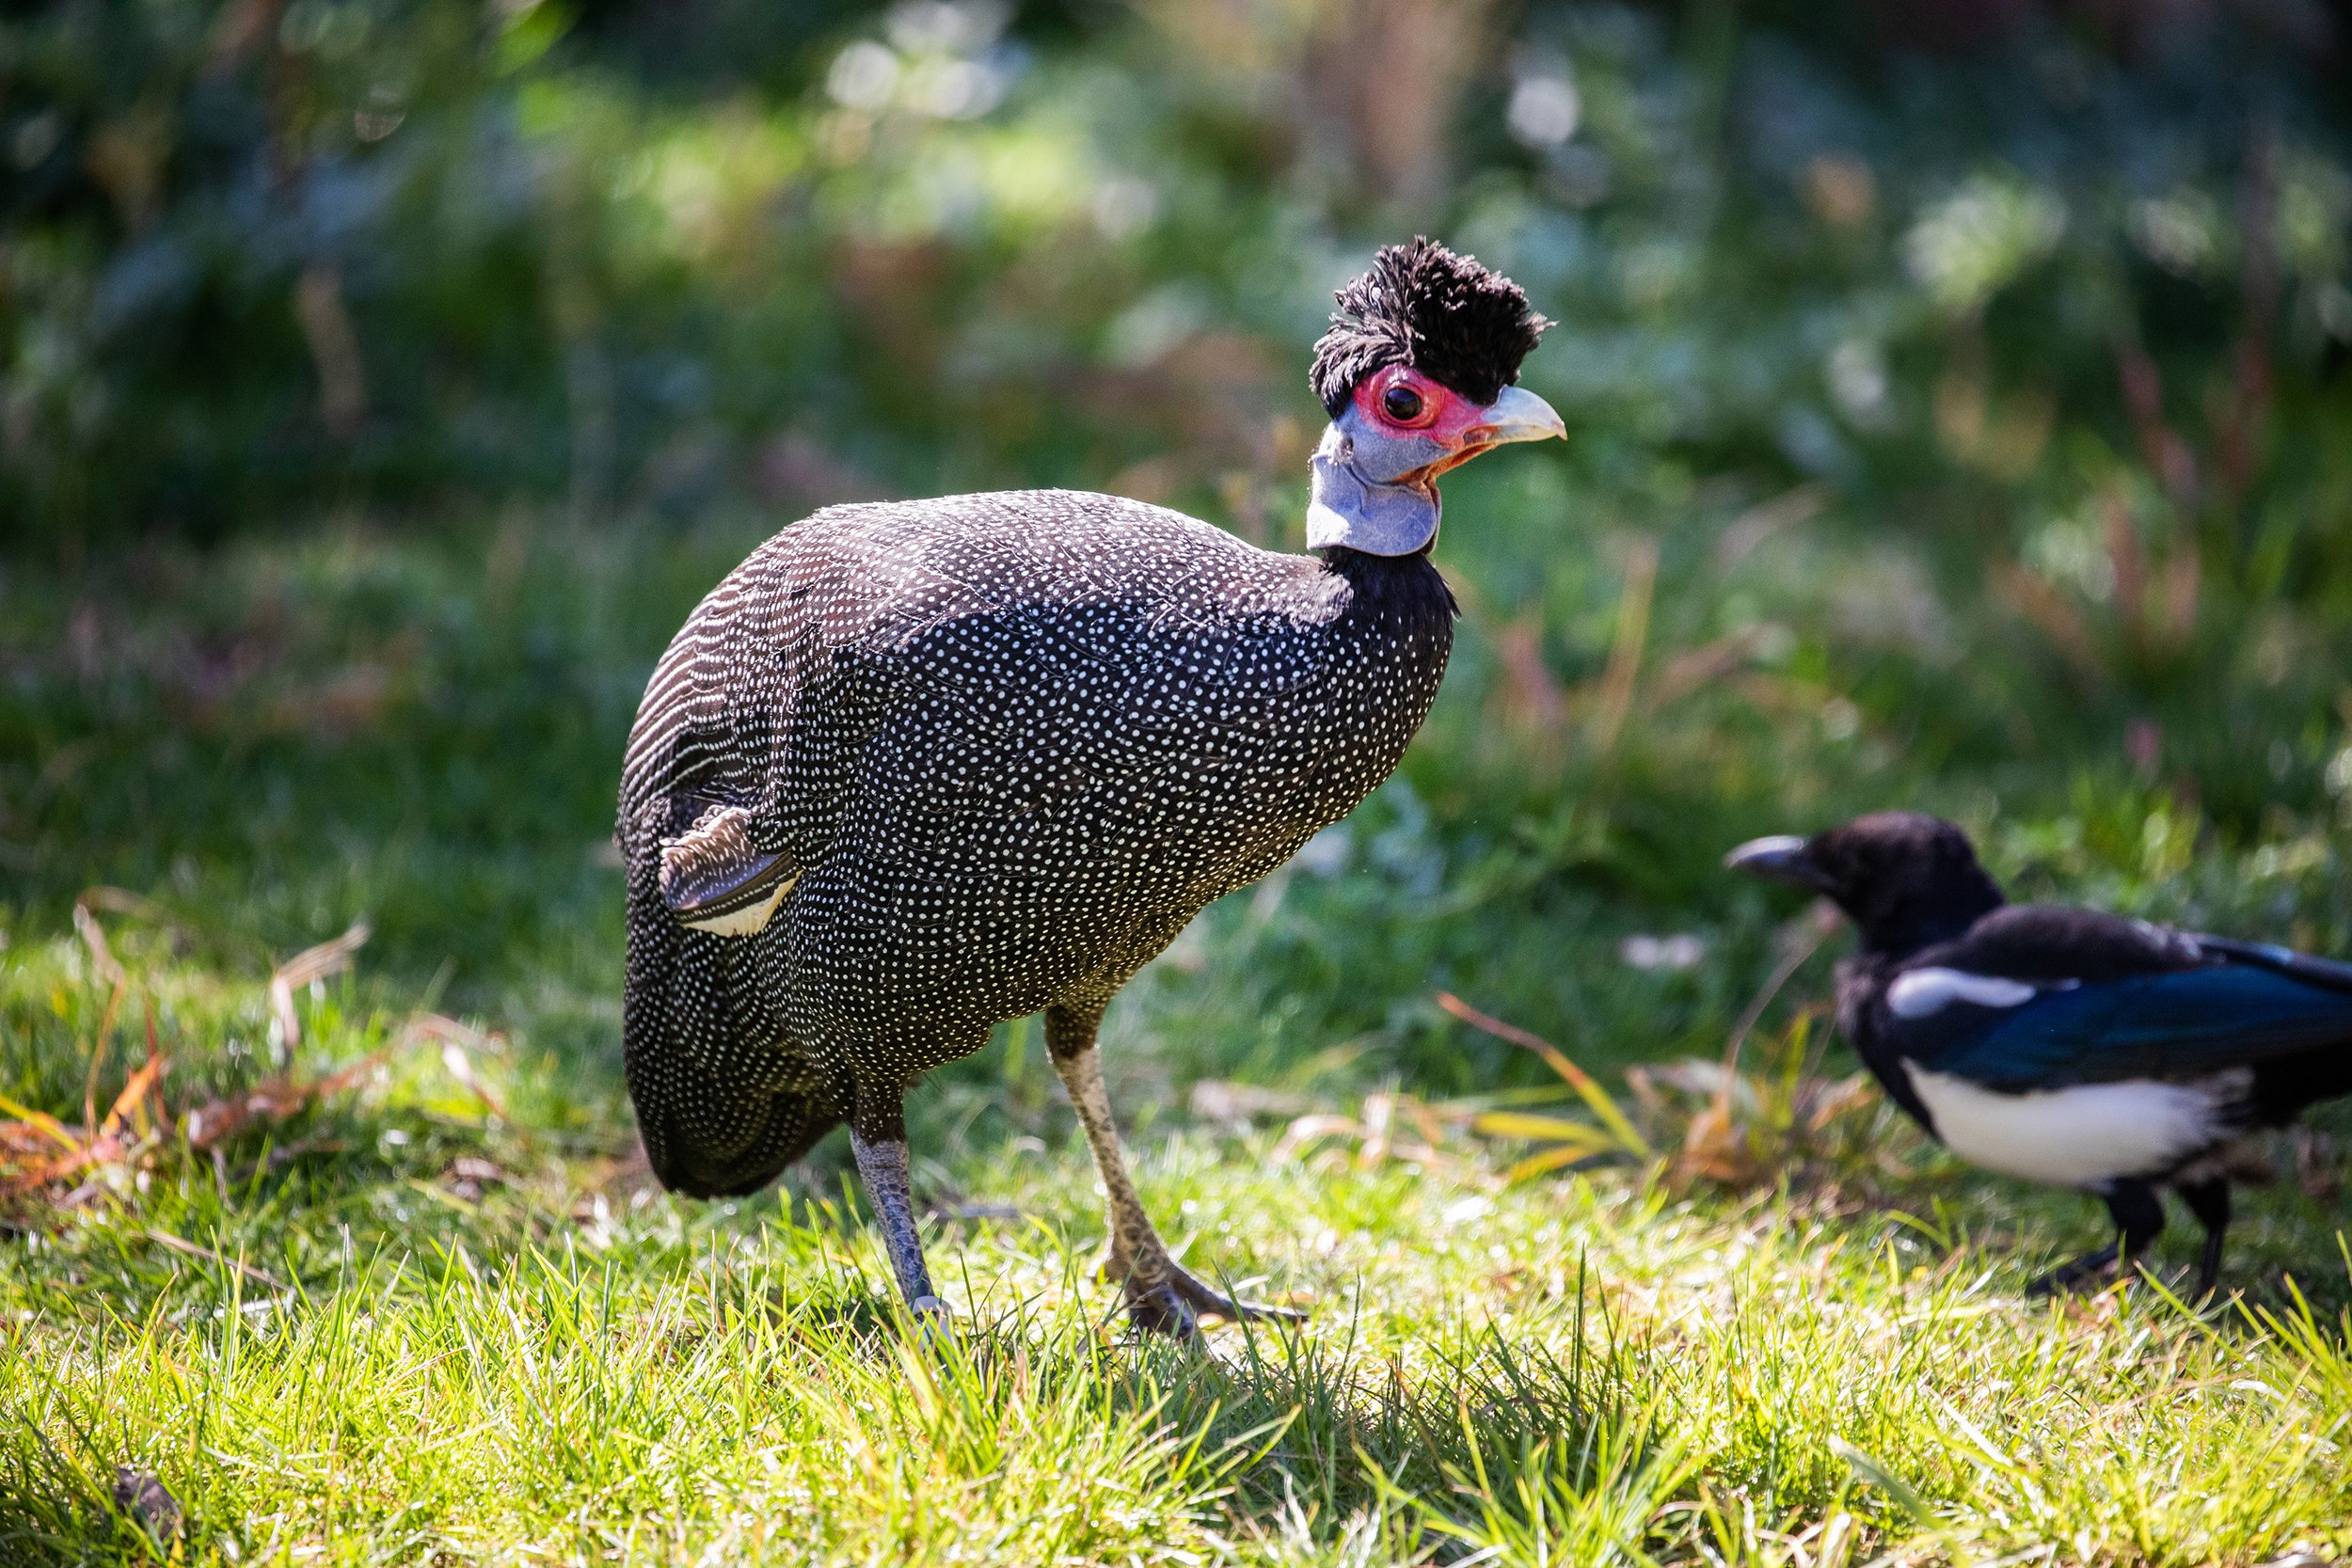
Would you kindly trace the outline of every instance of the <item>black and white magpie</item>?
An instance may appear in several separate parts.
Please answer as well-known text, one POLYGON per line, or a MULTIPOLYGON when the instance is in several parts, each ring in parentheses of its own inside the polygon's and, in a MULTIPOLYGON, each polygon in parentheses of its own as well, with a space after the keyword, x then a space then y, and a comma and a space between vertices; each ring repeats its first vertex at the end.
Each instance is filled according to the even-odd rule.
POLYGON ((2135 1259, 2164 1228, 2159 1185, 2174 1188, 2206 1229, 2199 1291, 2213 1291, 2231 1210, 2226 1155, 2241 1135, 2288 1123, 2312 1103, 2352 1092, 2352 967, 2275 946, 2175 930, 2080 908, 2010 905, 1958 827, 1931 816, 1891 811, 1864 816, 1810 837, 1762 837, 1730 851, 1728 867, 1828 895, 1857 926, 1861 945, 1837 970, 1836 1006, 1840 1029, 1896 1103, 1956 1153, 1983 1169, 2096 1193, 2105 1198, 2120 1239, 2034 1281, 2032 1294, 2072 1288, 2135 1259))

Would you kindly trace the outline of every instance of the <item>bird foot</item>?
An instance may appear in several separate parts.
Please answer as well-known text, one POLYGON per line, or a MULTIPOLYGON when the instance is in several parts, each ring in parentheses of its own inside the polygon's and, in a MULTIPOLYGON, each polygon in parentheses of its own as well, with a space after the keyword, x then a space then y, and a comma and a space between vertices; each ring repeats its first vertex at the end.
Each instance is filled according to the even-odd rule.
POLYGON ((1147 1271, 1137 1261, 1114 1257, 1104 1259, 1098 1275, 1120 1283, 1131 1323, 1140 1331, 1183 1340, 1195 1337, 1205 1320, 1304 1322, 1304 1314, 1291 1308, 1237 1300, 1210 1287, 1170 1260, 1161 1258, 1159 1269, 1147 1271))
POLYGON ((2060 1295, 2070 1295, 2104 1280, 2116 1266, 2118 1250, 2111 1246, 2083 1255, 2039 1276, 2026 1286, 2025 1293, 2029 1300, 2060 1295))
POLYGON ((909 1310, 923 1338, 927 1340, 954 1338, 954 1309, 948 1302, 934 1295, 926 1294, 915 1298, 909 1305, 909 1310))

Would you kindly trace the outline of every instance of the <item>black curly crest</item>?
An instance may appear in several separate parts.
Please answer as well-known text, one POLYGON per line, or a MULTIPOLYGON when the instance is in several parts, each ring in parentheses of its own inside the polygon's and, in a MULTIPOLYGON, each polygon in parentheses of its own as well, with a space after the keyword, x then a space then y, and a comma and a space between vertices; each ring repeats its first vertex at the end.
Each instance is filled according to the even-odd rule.
POLYGON ((1335 419, 1365 375, 1391 364, 1405 363, 1478 404, 1490 403, 1517 379, 1519 365, 1551 323, 1531 309, 1523 291, 1508 278, 1423 236, 1406 244, 1382 247, 1369 271, 1338 290, 1330 327, 1317 342, 1311 376, 1312 390, 1335 419))

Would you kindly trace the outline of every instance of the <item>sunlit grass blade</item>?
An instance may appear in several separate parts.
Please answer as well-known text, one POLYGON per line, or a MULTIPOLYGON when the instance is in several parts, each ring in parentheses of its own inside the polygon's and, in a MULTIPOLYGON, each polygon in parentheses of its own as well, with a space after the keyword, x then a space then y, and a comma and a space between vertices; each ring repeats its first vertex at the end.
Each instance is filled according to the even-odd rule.
POLYGON ((1614 1100, 1600 1085, 1549 1041, 1469 1006, 1451 993, 1440 991, 1436 997, 1440 1007, 1475 1027, 1534 1052, 1567 1084, 1619 1141, 1622 1146, 1645 1160, 1653 1155, 1649 1145, 1614 1100))

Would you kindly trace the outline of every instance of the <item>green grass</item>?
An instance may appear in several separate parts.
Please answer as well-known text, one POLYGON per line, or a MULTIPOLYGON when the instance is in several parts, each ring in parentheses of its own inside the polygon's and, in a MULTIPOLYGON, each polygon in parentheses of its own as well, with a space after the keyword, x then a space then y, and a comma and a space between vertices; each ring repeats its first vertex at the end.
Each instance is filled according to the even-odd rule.
MULTIPOLYGON (((392 1053, 379 1081, 241 1141, 222 1164, 171 1150, 95 1173, 93 1193, 25 1221, 0 1257, 7 1316, 4 1553, 10 1561, 140 1561, 147 1548, 106 1502, 119 1465, 157 1476, 183 1508, 189 1561, 1385 1561, 1497 1548, 1491 1561, 1976 1560, 2023 1550, 2068 1561, 2246 1562, 2351 1545, 2352 1481, 2340 1458, 2352 1404, 2344 1323, 2300 1315, 2269 1270, 2278 1258, 2344 1284, 2320 1214, 2261 1199, 2237 1259, 2263 1305, 2198 1317, 2147 1287, 2077 1305, 2026 1305, 2018 1282, 2086 1229, 2087 1217, 1961 1182, 1909 1146, 1931 1196, 1910 1212, 1787 1193, 1683 1199, 1629 1169, 1505 1186, 1481 1158, 1444 1173, 1326 1152, 1271 1163, 1272 1128, 1240 1138, 1203 1129, 1138 1140, 1142 1188, 1195 1265, 1314 1306, 1296 1337, 1226 1329, 1199 1351, 1129 1342, 1087 1265, 1101 1232, 1081 1142, 967 1151, 926 1169, 934 1265, 964 1313, 951 1344, 909 1340, 892 1307, 886 1263, 833 1177, 795 1177, 779 1195, 709 1207, 651 1193, 617 1123, 558 1133, 558 1086, 525 1058, 481 1053, 477 1074, 516 1115, 493 1117, 426 1045, 392 1053)), ((260 985, 191 970, 145 941, 126 945, 134 987, 157 995, 159 1043, 175 1055, 257 1026, 268 1007, 260 985)), ((57 1053, 101 1001, 79 942, 12 932, 5 1016, 57 1053)), ((385 987, 343 979, 303 1000, 305 1067, 352 1060, 398 1036, 403 1014, 385 987)))
MULTIPOLYGON (((577 533, 521 514, 474 538, 328 530, 301 542, 0 577, 0 1095, 73 1124, 106 1109, 154 1042, 169 1120, 126 1126, 105 1159, 9 1200, 0 1247, 0 1561, 521 1562, 525 1560, 1014 1562, 1742 1561, 1815 1568, 1876 1560, 2190 1564, 2352 1553, 2352 1294, 2333 1143, 2311 1142, 2291 1180, 2248 1193, 2229 1263, 2241 1301, 2198 1315, 2149 1284, 2075 1304, 2026 1304, 2023 1281, 2099 1237, 2095 1204, 1968 1175, 1867 1101, 1821 1157, 1727 1189, 1623 1163, 1510 1183, 1522 1146, 1448 1129, 1438 1160, 1377 1157, 1345 1138, 1283 1147, 1287 1111, 1242 1128, 1184 1113, 1195 1079, 1240 1078, 1347 1117, 1385 1092, 1434 1102, 1547 1085, 1543 1064, 1446 1016, 1439 988, 1549 1035, 1593 1069, 1720 1052, 1792 911, 1709 869, 1737 837, 1896 799, 1967 815, 2000 870, 2031 890, 2342 947, 2344 832, 2315 779, 2340 737, 2323 716, 2296 731, 2280 806, 2248 832, 2099 760, 2058 696, 2018 710, 2051 740, 1990 748, 1917 705, 1937 667, 1834 631, 1808 631, 1788 658, 1860 707, 1852 725, 1714 689, 1642 702, 1604 745, 1581 686, 1558 752, 1498 720, 1501 544, 1478 531, 1526 499, 1501 480, 1449 501, 1448 563, 1473 592, 1461 664, 1402 779, 1359 814, 1343 861, 1237 895, 1120 999, 1105 1052, 1146 1199, 1194 1268, 1313 1307, 1298 1335, 1223 1329, 1196 1350, 1131 1342, 1089 1266, 1102 1235, 1089 1165, 1030 1028, 933 1077, 912 1106, 934 1272, 961 1312, 952 1343, 908 1341, 842 1151, 830 1146, 767 1196, 703 1206, 649 1188, 617 1080, 618 876, 603 845, 618 737, 661 641, 756 529, 577 533), (276 1076, 272 968, 367 916, 356 969, 294 991, 296 1084, 376 1058, 346 1085, 191 1148, 184 1117, 276 1076), (109 1501, 121 1467, 160 1479, 184 1521, 163 1549, 109 1501), (1686 972, 1629 969, 1616 944, 1637 931, 1697 933, 1708 958, 1686 972), (71 914, 94 883, 136 893, 93 905, 119 983, 71 914)), ((1705 640, 1723 599, 1811 627, 1885 559, 1825 533, 1740 574, 1664 551, 1651 670, 1705 640)), ((1531 556, 1577 635, 1603 649, 1622 585, 1569 552, 1531 556)), ((1767 1011, 1751 1060, 1767 1063, 1826 984, 1825 954, 1767 1011)), ((2159 1282, 2180 1284, 2195 1243, 2177 1231, 2158 1249, 2159 1282)))

